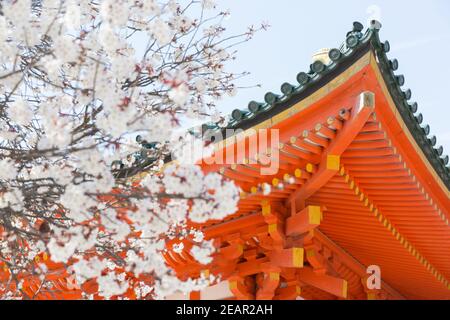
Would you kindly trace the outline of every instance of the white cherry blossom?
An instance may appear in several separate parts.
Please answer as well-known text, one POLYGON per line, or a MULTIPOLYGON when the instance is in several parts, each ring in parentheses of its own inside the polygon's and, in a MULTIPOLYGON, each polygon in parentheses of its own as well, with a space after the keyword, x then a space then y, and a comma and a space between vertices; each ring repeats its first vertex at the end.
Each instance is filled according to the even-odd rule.
POLYGON ((16 124, 21 125, 26 125, 28 124, 32 121, 33 117, 33 113, 29 106, 27 102, 20 98, 11 103, 8 109, 8 114, 11 120, 15 122, 16 124))
MULTIPOLYGON (((199 263, 208 264, 215 249, 200 230, 189 228, 190 222, 200 223, 223 218, 235 212, 239 198, 239 188, 218 174, 206 174, 191 161, 169 163, 179 147, 187 144, 173 139, 188 130, 183 123, 187 116, 200 122, 226 121, 216 108, 217 100, 235 91, 234 81, 247 73, 229 74, 225 68, 233 58, 234 46, 247 40, 247 32, 229 38, 224 36, 225 27, 222 23, 227 13, 215 9, 215 2, 210 0, 195 1, 188 5, 173 1, 137 0, 102 0, 98 1, 60 0, 8 0, 1 3, 0 29, 0 202, 0 278, 8 280, 0 283, 0 299, 30 299, 26 292, 35 289, 34 298, 41 298, 41 289, 53 290, 52 282, 46 280, 45 273, 69 274, 62 280, 82 299, 105 298, 128 299, 133 291, 138 299, 159 299, 178 291, 187 292, 204 288, 214 279, 202 277, 181 281, 167 263, 162 252, 184 253, 188 248, 184 241, 192 241, 190 252, 199 263), (98 283, 98 291, 94 294, 84 291, 83 284, 87 281, 98 283), (33 276, 39 286, 28 289, 24 277, 33 276), (204 9, 204 17, 198 15, 204 9)), ((202 147, 205 141, 195 138, 196 143, 202 147)))

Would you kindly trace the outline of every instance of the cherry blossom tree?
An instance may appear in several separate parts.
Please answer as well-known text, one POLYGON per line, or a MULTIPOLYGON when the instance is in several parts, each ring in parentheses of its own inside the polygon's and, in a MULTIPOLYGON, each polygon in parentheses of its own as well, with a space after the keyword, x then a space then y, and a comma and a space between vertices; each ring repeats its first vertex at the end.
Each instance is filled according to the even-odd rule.
MULTIPOLYGON (((217 174, 204 175, 200 168, 192 164, 169 164, 174 143, 170 143, 173 132, 180 129, 183 119, 213 121, 225 126, 227 121, 216 109, 217 100, 236 91, 236 80, 245 75, 226 72, 226 63, 236 58, 235 46, 251 39, 255 32, 266 27, 250 28, 239 35, 228 35, 223 22, 230 13, 217 11, 212 0, 174 1, 138 0, 97 0, 93 1, 59 0, 7 0, 0 3, 0 299, 61 298, 61 290, 53 280, 57 271, 80 293, 79 298, 118 298, 157 299, 179 290, 187 292, 201 288, 211 279, 190 279, 181 282, 166 264, 162 255, 168 239, 189 239, 194 244, 190 252, 200 263, 209 263, 214 246, 203 239, 202 232, 188 226, 190 221, 198 223, 222 218, 236 210, 240 190, 217 174)), ((183 243, 174 243, 172 250, 183 250, 183 243)))

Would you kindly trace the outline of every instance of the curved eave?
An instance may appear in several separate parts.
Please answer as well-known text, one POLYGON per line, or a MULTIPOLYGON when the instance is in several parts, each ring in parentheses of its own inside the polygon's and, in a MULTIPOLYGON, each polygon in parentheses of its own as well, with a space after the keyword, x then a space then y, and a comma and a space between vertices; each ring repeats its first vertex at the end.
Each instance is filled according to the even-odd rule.
MULTIPOLYGON (((380 41, 378 30, 367 30, 366 34, 362 37, 358 46, 343 53, 340 59, 327 65, 325 71, 319 74, 311 74, 311 80, 305 85, 299 85, 291 95, 280 95, 278 101, 269 107, 266 103, 262 110, 239 121, 232 121, 227 128, 222 129, 222 136, 225 136, 225 129, 236 129, 247 130, 253 128, 259 128, 260 124, 271 119, 284 112, 315 93, 321 88, 337 78, 352 66, 360 59, 369 52, 372 52, 376 59, 379 68, 397 109, 403 120, 407 128, 433 168, 448 190, 450 190, 450 174, 449 170, 446 166, 443 155, 439 155, 415 117, 409 106, 408 101, 397 82, 396 77, 391 67, 390 61, 386 54, 385 44, 380 41)), ((248 110, 243 112, 250 114, 248 110)))
MULTIPOLYGON (((360 41, 360 45, 344 55, 342 59, 327 66, 326 71, 319 76, 314 76, 305 88, 297 88, 291 96, 282 98, 271 107, 240 121, 231 123, 230 128, 243 129, 246 137, 254 134, 254 129, 280 129, 280 142, 281 160, 288 163, 282 170, 287 171, 288 177, 296 177, 296 168, 304 168, 305 160, 314 167, 322 161, 322 157, 314 158, 311 153, 322 153, 316 149, 305 155, 295 145, 301 138, 313 135, 317 124, 327 126, 327 119, 336 119, 342 108, 350 110, 361 92, 370 91, 375 95, 375 106, 373 114, 360 133, 342 154, 341 170, 311 196, 305 196, 307 205, 323 205, 326 209, 322 223, 318 228, 335 243, 363 265, 377 264, 382 268, 385 280, 410 299, 448 299, 450 286, 449 281, 448 229, 449 197, 448 171, 414 116, 391 68, 385 52, 389 46, 381 43, 376 30, 369 30, 360 41)), ((258 186, 265 182, 274 186, 284 179, 283 171, 271 176, 260 176, 258 164, 255 168, 237 157, 235 166, 201 163, 206 172, 215 171, 232 180, 243 190, 238 212, 220 221, 210 221, 204 224, 205 231, 212 239, 226 232, 238 232, 229 226, 234 225, 239 232, 251 236, 260 229, 266 232, 265 220, 260 216, 261 201, 267 201, 282 207, 302 189, 314 182, 314 174, 300 174, 294 184, 280 190, 272 188, 270 194, 264 194, 258 186)), ((218 149, 234 150, 236 137, 227 138, 225 142, 217 145, 218 149)), ((333 139, 339 136, 338 131, 347 127, 345 123, 334 129, 336 134, 329 135, 324 146, 331 144, 333 139)))
MULTIPOLYGON (((226 137, 226 129, 237 129, 246 130, 254 128, 271 127, 265 124, 276 118, 283 118, 282 115, 297 105, 309 99, 323 87, 328 85, 345 73, 370 52, 376 57, 378 67, 386 84, 397 110, 411 135, 425 156, 430 165, 442 181, 448 191, 450 191, 450 171, 445 156, 438 152, 418 122, 408 103, 408 100, 398 84, 389 59, 386 54, 389 45, 380 41, 378 29, 368 29, 361 37, 357 46, 353 48, 341 49, 341 57, 325 66, 324 71, 319 73, 309 72, 310 80, 306 84, 294 86, 294 90, 290 95, 280 94, 278 100, 272 104, 262 103, 259 111, 253 113, 248 110, 241 110, 245 116, 239 121, 232 120, 227 128, 221 128, 213 123, 205 124, 205 129, 209 130, 210 134, 206 134, 205 137, 219 133, 215 138, 219 138, 215 142, 221 142, 220 137, 226 137)), ((119 179, 126 179, 137 176, 151 167, 151 163, 143 163, 135 167, 119 170, 114 172, 115 177, 119 179)), ((164 162, 170 162, 171 158, 167 158, 164 162)))
POLYGON ((450 176, 448 168, 445 165, 443 161, 431 144, 427 136, 417 121, 413 113, 409 108, 409 104, 396 80, 395 75, 392 70, 386 54, 380 46, 381 43, 379 39, 378 33, 374 33, 371 43, 371 47, 377 59, 377 64, 397 109, 409 131, 435 171, 439 176, 446 186, 449 191, 450 189, 450 176))

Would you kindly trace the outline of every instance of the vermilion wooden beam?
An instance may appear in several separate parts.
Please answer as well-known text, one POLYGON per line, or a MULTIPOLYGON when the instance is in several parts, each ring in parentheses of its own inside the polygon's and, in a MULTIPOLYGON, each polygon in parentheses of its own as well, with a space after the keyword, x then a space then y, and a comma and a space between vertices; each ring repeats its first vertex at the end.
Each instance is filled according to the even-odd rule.
POLYGON ((274 298, 275 292, 279 285, 280 279, 280 272, 275 272, 270 271, 263 273, 257 275, 257 281, 258 289, 256 293, 256 300, 270 300, 274 298))
POLYGON ((337 278, 323 274, 318 274, 314 272, 311 268, 306 267, 298 270, 297 273, 299 281, 303 282, 307 284, 315 287, 341 298, 347 298, 347 281, 342 279, 337 278))
POLYGON ((314 248, 310 248, 306 250, 306 257, 311 266, 313 267, 315 272, 319 271, 320 269, 322 273, 326 271, 326 259, 314 248))
POLYGON ((286 220, 286 236, 297 236, 309 231, 319 226, 321 222, 322 218, 322 209, 318 206, 308 206, 299 213, 291 217, 286 220))
POLYGON ((274 241, 274 245, 278 246, 282 246, 285 240, 284 231, 284 225, 283 225, 279 223, 268 224, 268 232, 270 236, 273 240, 274 241))
POLYGON ((313 174, 312 178, 309 180, 300 188, 289 197, 289 202, 295 201, 295 208, 302 208, 302 202, 308 198, 324 185, 339 171, 340 167, 340 157, 336 155, 326 155, 324 161, 322 161, 320 166, 317 172, 313 174))
POLYGON ((243 246, 244 245, 236 243, 238 244, 233 244, 229 246, 222 248, 219 251, 221 256, 228 260, 234 260, 240 257, 243 253, 243 246))
POLYGON ((236 219, 226 222, 221 223, 217 225, 205 228, 203 231, 207 240, 215 237, 222 236, 229 233, 233 233, 247 227, 259 224, 264 224, 265 222, 263 215, 260 213, 250 215, 242 218, 236 219))
POLYGON ((359 100, 357 106, 352 110, 352 114, 350 119, 346 121, 342 129, 337 136, 331 143, 327 149, 327 154, 341 155, 347 148, 354 139, 360 132, 368 120, 370 116, 374 110, 375 104, 375 95, 371 92, 364 92, 359 96, 359 100))
POLYGON ((298 148, 300 148, 308 151, 309 152, 314 154, 317 155, 321 154, 322 151, 322 147, 315 145, 314 145, 296 137, 291 137, 290 139, 290 143, 298 148))
POLYGON ((234 277, 230 277, 229 282, 229 289, 238 300, 250 300, 254 299, 252 284, 248 283, 248 279, 243 278, 236 276, 234 277))
POLYGON ((302 268, 303 266, 304 248, 289 248, 291 249, 276 250, 271 253, 270 258, 271 263, 279 267, 292 268, 302 268))
POLYGON ((340 157, 347 148, 359 133, 368 120, 375 107, 375 98, 373 93, 369 92, 364 92, 359 96, 359 100, 357 106, 353 108, 351 116, 344 124, 343 128, 331 142, 324 151, 319 168, 308 182, 291 195, 289 199, 289 204, 295 204, 295 207, 299 208, 303 205, 304 201, 312 195, 332 178, 340 169, 340 157))
POLYGON ((284 226, 284 220, 278 212, 272 210, 272 208, 267 201, 263 201, 262 206, 262 214, 266 223, 268 224, 268 232, 270 236, 273 240, 275 246, 279 247, 283 247, 285 241, 284 226))
POLYGON ((247 262, 241 263, 237 265, 237 270, 239 274, 239 275, 244 276, 254 275, 263 271, 262 268, 262 264, 270 261, 267 257, 265 257, 259 259, 247 262))

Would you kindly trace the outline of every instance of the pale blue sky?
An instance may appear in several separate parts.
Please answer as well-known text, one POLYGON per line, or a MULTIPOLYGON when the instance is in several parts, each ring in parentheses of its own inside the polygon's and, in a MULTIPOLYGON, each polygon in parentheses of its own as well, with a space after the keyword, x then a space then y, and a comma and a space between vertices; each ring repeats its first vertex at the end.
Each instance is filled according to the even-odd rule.
POLYGON ((272 27, 266 32, 259 33, 252 41, 239 47, 238 59, 229 66, 228 70, 239 71, 248 71, 252 74, 239 83, 243 85, 262 84, 261 88, 240 90, 236 97, 224 99, 219 105, 221 110, 229 112, 236 108, 245 108, 250 100, 263 101, 264 93, 268 91, 279 92, 281 84, 286 81, 293 83, 298 72, 308 70, 312 54, 321 48, 339 46, 352 26, 352 21, 360 21, 364 23, 373 15, 382 22, 381 39, 390 41, 392 49, 388 56, 399 60, 400 67, 397 72, 405 75, 406 81, 405 88, 410 87, 413 93, 412 101, 417 101, 426 123, 430 124, 432 133, 438 137, 438 144, 443 145, 446 154, 450 154, 450 102, 448 96, 450 92, 450 65, 448 57, 450 50, 450 1, 446 0, 423 1, 415 0, 376 1, 372 0, 311 1, 297 0, 248 0, 234 1, 218 0, 219 8, 231 10, 231 17, 225 22, 230 32, 237 33, 243 30, 249 25, 268 21, 272 27))

